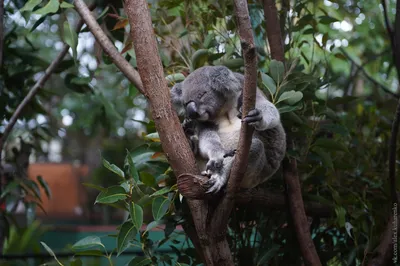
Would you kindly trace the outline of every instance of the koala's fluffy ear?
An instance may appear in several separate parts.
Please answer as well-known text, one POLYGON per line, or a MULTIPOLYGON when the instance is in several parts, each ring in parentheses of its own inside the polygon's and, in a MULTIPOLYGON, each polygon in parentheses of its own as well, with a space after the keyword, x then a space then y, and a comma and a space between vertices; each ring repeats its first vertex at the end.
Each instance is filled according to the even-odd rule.
POLYGON ((231 70, 224 66, 215 66, 209 68, 209 85, 215 90, 220 92, 224 94, 227 93, 235 93, 240 92, 242 88, 242 84, 241 83, 234 74, 231 70))
POLYGON ((178 114, 178 116, 180 116, 184 115, 185 111, 183 102, 182 89, 182 83, 176 83, 171 89, 170 93, 171 97, 171 101, 175 109, 178 114))

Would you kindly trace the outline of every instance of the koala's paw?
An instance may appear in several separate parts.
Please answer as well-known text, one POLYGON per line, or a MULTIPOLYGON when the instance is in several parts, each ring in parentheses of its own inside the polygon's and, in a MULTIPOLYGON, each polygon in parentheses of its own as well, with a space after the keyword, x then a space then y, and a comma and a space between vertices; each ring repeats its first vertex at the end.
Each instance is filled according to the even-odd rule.
POLYGON ((248 114, 241 120, 246 123, 248 123, 251 127, 252 125, 255 129, 259 129, 264 127, 263 123, 264 123, 262 115, 262 113, 256 108, 248 112, 248 114))
POLYGON ((219 192, 224 186, 226 184, 226 180, 222 175, 218 174, 212 174, 210 178, 207 182, 207 186, 209 186, 209 188, 206 193, 210 193, 215 194, 219 192))
POLYGON ((223 164, 224 157, 219 157, 221 158, 212 158, 208 161, 206 166, 206 170, 212 173, 213 173, 220 170, 222 168, 223 164))

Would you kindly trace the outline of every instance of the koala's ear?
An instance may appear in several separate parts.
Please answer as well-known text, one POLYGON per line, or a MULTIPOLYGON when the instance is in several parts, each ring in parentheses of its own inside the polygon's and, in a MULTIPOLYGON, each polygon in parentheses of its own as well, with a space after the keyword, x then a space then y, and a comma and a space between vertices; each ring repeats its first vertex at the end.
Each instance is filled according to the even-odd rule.
POLYGON ((183 102, 182 89, 182 83, 176 83, 171 89, 170 93, 171 97, 171 101, 175 109, 179 116, 184 115, 185 111, 183 102))
POLYGON ((209 79, 210 85, 213 89, 222 93, 236 93, 241 91, 242 89, 242 85, 239 79, 235 76, 233 72, 226 67, 224 66, 214 66, 209 69, 209 79))

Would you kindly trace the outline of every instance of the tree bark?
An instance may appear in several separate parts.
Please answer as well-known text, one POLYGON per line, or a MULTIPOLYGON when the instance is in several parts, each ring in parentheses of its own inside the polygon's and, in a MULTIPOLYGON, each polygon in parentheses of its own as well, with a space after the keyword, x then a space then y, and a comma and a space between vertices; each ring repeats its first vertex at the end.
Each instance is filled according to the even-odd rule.
MULTIPOLYGON (((306 265, 321 265, 315 246, 311 238, 308 221, 305 212, 304 203, 302 198, 300 182, 297 171, 297 164, 294 158, 291 159, 285 158, 283 162, 283 175, 287 193, 287 202, 293 222, 294 227, 302 256, 306 265)), ((285 63, 284 49, 281 30, 276 6, 274 0, 263 0, 264 11, 267 35, 268 40, 271 51, 271 58, 285 63)), ((290 139, 287 139, 288 149, 292 147, 290 139)))

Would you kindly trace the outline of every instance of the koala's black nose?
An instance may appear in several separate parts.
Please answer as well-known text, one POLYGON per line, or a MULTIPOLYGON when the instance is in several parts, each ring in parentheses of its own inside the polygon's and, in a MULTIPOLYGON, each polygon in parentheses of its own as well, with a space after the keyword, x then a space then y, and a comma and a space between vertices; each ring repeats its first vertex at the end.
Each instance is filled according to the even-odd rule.
POLYGON ((199 117, 199 113, 198 115, 196 104, 193 102, 189 102, 186 107, 186 112, 187 116, 191 119, 195 119, 199 117))

